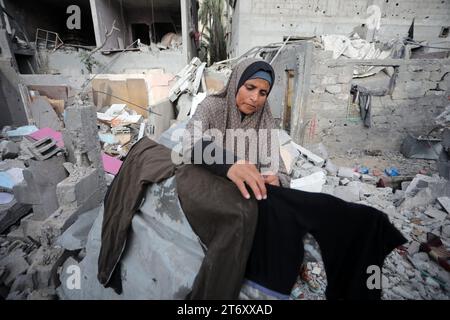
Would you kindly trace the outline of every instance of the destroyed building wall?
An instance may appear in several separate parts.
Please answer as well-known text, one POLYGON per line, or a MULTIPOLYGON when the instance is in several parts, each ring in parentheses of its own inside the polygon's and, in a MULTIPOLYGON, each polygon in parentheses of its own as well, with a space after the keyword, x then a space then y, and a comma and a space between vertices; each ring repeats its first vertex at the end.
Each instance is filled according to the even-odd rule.
POLYGON ((95 64, 87 63, 84 58, 87 53, 83 52, 58 50, 54 52, 40 52, 41 59, 46 61, 45 66, 39 71, 42 73, 70 76, 85 76, 91 73, 105 72, 110 73, 127 73, 127 70, 164 68, 167 72, 176 73, 185 66, 184 56, 181 51, 173 50, 162 52, 125 52, 122 57, 117 58, 117 53, 113 55, 104 55, 100 53, 94 53, 91 60, 95 64))
POLYGON ((448 18, 450 14, 450 1, 446 0, 405 0, 401 1, 387 0, 338 0, 334 1, 288 0, 279 1, 267 0, 237 0, 234 7, 233 21, 232 45, 229 49, 230 56, 238 56, 254 46, 283 41, 284 36, 304 37, 319 36, 323 34, 341 34, 346 35, 367 22, 369 17, 374 17, 375 13, 367 14, 368 6, 375 5, 379 7, 381 15, 381 26, 377 36, 382 41, 398 36, 406 35, 414 17, 415 19, 414 37, 419 40, 436 40, 449 41, 448 36, 444 38, 439 38, 442 28, 449 26, 448 18))
POLYGON ((30 42, 34 42, 36 34, 38 28, 55 32, 59 34, 63 42, 70 42, 82 45, 95 45, 95 41, 93 25, 89 0, 77 0, 79 1, 63 0, 56 1, 48 0, 42 0, 38 1, 26 0, 17 1, 9 0, 4 0, 6 10, 13 18, 8 20, 12 27, 21 33, 25 32, 26 36, 30 42), (72 14, 67 12, 67 8, 73 4, 80 7, 80 29, 68 29, 66 25, 68 17, 72 14))
POLYGON ((264 57, 268 61, 272 61, 272 66, 275 71, 276 77, 272 91, 268 98, 271 107, 271 111, 279 126, 295 137, 298 135, 299 128, 299 121, 301 121, 304 111, 308 90, 308 85, 310 76, 309 72, 311 61, 311 55, 313 47, 312 43, 306 41, 302 41, 286 48, 277 54, 278 50, 270 52, 264 57))
POLYGON ((104 49, 114 49, 118 48, 122 49, 129 45, 130 41, 130 37, 128 36, 124 14, 123 9, 120 2, 108 0, 90 0, 90 2, 94 24, 95 36, 97 48, 103 45, 104 49), (113 30, 113 23, 117 30, 113 30))
POLYGON ((0 29, 0 48, 2 49, 0 52, 0 95, 5 99, 1 99, 0 110, 1 115, 0 120, 0 125, 12 125, 10 124, 22 125, 27 124, 27 118, 17 86, 18 81, 17 66, 11 52, 9 38, 6 29, 0 29))
MULTIPOLYGON (((90 0, 95 33, 96 45, 104 50, 124 49, 129 47, 135 41, 139 39, 141 43, 148 45, 152 43, 159 43, 167 33, 176 33, 182 42, 182 49, 184 57, 183 63, 187 63, 193 57, 197 55, 196 46, 193 37, 196 30, 197 32, 197 13, 192 10, 196 8, 195 1, 189 0, 151 1, 153 2, 134 0, 119 1, 111 0, 90 0), (113 24, 118 29, 111 31, 113 24)), ((130 47, 136 48, 136 43, 130 47)))
MULTIPOLYGON (((331 52, 314 49, 307 108, 303 120, 304 126, 300 142, 306 145, 322 142, 335 154, 344 154, 349 150, 356 148, 386 150, 399 150, 402 140, 410 133, 417 136, 426 134, 435 127, 434 118, 442 112, 448 104, 450 74, 450 59, 435 59, 429 60, 413 59, 409 60, 395 59, 383 62, 379 61, 380 65, 394 66, 397 73, 392 93, 379 96, 372 96, 371 110, 372 124, 370 128, 364 126, 359 113, 359 109, 352 105, 351 85, 359 81, 352 77, 355 64, 365 62, 360 62, 331 59, 331 52)), ((384 82, 387 86, 390 78, 381 71, 379 75, 389 80, 384 82)))

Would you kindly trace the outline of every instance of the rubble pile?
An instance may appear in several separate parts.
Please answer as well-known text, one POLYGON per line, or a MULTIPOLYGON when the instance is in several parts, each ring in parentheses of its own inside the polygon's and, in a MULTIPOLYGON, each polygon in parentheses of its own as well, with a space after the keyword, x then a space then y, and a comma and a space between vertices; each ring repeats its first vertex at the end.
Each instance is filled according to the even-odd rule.
MULTIPOLYGON (((406 178, 403 182, 401 176, 390 177, 362 166, 354 168, 336 166, 330 161, 323 145, 312 146, 323 158, 313 154, 305 153, 305 149, 288 140, 288 136, 281 135, 287 138, 282 145, 282 155, 291 154, 291 187, 305 191, 326 193, 345 200, 374 207, 386 213, 391 221, 402 233, 408 241, 406 245, 396 249, 386 258, 382 274, 383 299, 450 299, 450 272, 438 261, 421 249, 421 244, 426 243, 432 234, 440 238, 443 250, 450 248, 450 182, 436 174, 430 175, 417 174, 412 181, 406 178)), ((309 234, 305 240, 305 260, 290 299, 325 299, 326 277, 318 245, 309 234)))
POLYGON ((143 136, 144 133, 141 127, 145 128, 146 121, 142 116, 135 111, 127 108, 126 104, 113 104, 109 107, 105 107, 103 112, 97 112, 97 117, 100 129, 99 130, 99 138, 101 142, 103 151, 107 154, 113 156, 125 157, 132 145, 143 136))
POLYGON ((49 128, 38 129, 34 126, 27 126, 14 129, 7 127, 3 128, 0 138, 1 151, 0 160, 0 295, 1 299, 57 299, 55 288, 59 286, 58 268, 70 255, 80 260, 83 254, 81 249, 67 250, 58 244, 58 240, 73 223, 86 212, 99 206, 106 191, 106 183, 97 130, 95 110, 89 101, 76 101, 65 109, 65 128, 62 133, 49 128))

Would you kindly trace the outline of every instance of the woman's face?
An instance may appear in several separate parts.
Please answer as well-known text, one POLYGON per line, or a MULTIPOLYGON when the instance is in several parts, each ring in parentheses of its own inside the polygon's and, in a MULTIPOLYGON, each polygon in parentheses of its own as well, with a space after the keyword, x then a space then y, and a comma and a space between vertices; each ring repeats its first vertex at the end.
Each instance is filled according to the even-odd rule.
POLYGON ((257 111, 264 106, 269 92, 270 86, 268 81, 261 79, 249 79, 240 87, 236 96, 236 104, 239 110, 243 113, 247 115, 251 114, 257 111))

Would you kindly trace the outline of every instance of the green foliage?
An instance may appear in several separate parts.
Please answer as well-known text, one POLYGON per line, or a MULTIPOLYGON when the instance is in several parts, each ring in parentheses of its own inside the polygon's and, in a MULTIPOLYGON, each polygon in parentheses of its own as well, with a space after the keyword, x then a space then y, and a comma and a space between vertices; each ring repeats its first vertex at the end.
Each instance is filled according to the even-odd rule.
POLYGON ((225 60, 227 57, 225 28, 222 19, 225 4, 224 0, 204 0, 199 11, 199 19, 203 26, 204 30, 202 30, 202 41, 200 55, 201 59, 203 54, 208 58, 208 65, 221 60, 225 60), (206 56, 204 52, 206 50, 206 56), (202 49, 203 46, 205 49, 202 49))
POLYGON ((100 67, 103 65, 95 59, 90 53, 91 52, 87 52, 81 51, 80 54, 81 61, 86 67, 86 68, 90 74, 91 73, 93 72, 93 67, 95 66, 100 67))

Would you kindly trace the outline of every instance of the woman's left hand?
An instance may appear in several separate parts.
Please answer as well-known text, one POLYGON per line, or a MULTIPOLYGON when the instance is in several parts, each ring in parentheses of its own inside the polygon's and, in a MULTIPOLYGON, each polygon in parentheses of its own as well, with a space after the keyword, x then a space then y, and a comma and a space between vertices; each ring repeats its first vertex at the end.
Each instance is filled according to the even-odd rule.
POLYGON ((273 174, 263 174, 264 183, 276 186, 280 186, 280 182, 278 176, 273 174))

